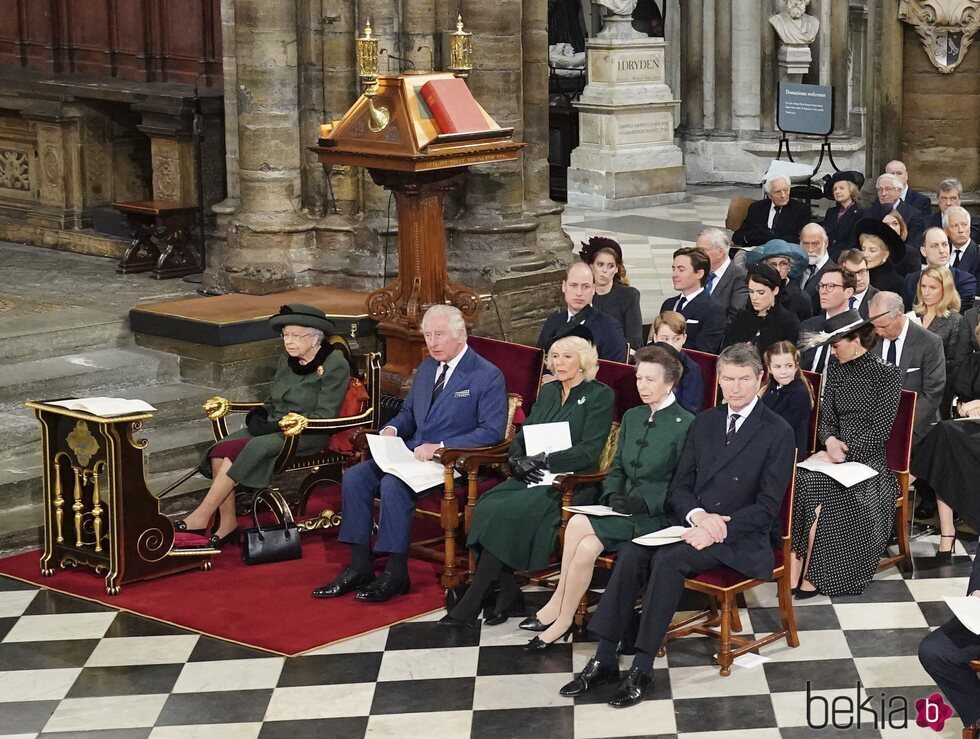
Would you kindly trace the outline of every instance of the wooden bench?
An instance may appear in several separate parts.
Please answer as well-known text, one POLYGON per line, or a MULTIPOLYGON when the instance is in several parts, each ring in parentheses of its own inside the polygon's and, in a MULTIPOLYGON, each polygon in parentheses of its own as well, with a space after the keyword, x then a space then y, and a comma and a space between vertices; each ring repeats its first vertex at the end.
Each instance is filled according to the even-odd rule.
POLYGON ((151 271, 154 278, 159 279, 178 277, 198 272, 203 269, 201 254, 191 241, 191 235, 198 207, 167 200, 138 201, 113 202, 112 207, 126 215, 129 221, 133 237, 116 270, 120 274, 132 274, 151 271))

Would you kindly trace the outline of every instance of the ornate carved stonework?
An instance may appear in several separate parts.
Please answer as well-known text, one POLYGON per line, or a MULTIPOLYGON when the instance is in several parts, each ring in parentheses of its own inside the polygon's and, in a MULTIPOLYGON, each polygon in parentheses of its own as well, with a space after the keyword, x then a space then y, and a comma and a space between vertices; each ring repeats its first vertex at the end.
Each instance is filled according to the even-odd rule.
POLYGON ((915 29, 932 64, 943 74, 951 73, 963 59, 980 26, 980 0, 901 0, 898 18, 915 29))
POLYGON ((29 159, 26 152, 6 149, 0 149, 0 188, 23 192, 30 192, 30 174, 29 159))

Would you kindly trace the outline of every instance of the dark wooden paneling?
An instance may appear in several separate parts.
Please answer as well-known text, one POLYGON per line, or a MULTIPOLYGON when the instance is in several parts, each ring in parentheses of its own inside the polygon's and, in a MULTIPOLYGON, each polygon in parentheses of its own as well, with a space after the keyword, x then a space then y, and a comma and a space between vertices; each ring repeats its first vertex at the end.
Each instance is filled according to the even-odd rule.
POLYGON ((112 76, 112 67, 110 60, 111 41, 109 34, 109 17, 108 0, 68 0, 66 5, 68 36, 68 49, 71 71, 78 74, 101 76, 112 76))
POLYGON ((0 0, 0 66, 22 66, 21 39, 21 22, 19 0, 0 0))
POLYGON ((141 0, 112 0, 111 7, 115 43, 114 66, 115 76, 125 79, 147 81, 146 57, 147 37, 145 3, 141 0))
POLYGON ((59 71, 64 67, 58 44, 59 37, 55 23, 56 9, 54 0, 19 0, 21 7, 21 37, 24 52, 23 63, 26 68, 42 71, 59 71))

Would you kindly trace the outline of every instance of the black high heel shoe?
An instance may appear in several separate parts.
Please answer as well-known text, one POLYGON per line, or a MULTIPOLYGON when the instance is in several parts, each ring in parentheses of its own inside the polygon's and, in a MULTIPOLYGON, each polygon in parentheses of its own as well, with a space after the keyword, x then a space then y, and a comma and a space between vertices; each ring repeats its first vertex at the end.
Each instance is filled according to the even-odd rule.
POLYGON ((574 627, 573 623, 564 633, 553 642, 545 642, 538 636, 533 637, 521 650, 525 653, 543 652, 553 646, 559 640, 566 642, 572 634, 574 627))
POLYGON ((491 626, 502 624, 508 620, 510 616, 520 616, 525 614, 523 591, 518 590, 517 594, 511 603, 500 611, 492 610, 488 616, 486 608, 484 611, 484 625, 491 626))
POLYGON ((207 529, 189 529, 185 521, 183 520, 172 521, 175 532, 185 533, 203 536, 207 535, 207 529))
POLYGON ((551 624, 543 624, 536 616, 525 618, 518 626, 520 629, 533 632, 544 632, 551 624))
POLYGON ((935 560, 944 562, 951 561, 956 538, 956 535, 940 535, 940 539, 953 539, 953 544, 949 550, 945 551, 938 549, 935 555, 935 560))
POLYGON ((218 537, 217 534, 212 534, 209 538, 209 544, 212 548, 221 549, 228 543, 234 540, 236 544, 240 536, 241 530, 237 527, 223 537, 218 537))

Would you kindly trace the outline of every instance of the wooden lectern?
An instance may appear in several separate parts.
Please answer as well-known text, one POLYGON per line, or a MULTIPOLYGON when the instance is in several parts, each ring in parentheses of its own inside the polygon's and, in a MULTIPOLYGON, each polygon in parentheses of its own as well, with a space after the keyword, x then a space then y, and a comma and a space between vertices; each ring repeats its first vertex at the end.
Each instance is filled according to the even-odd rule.
POLYGON ((42 425, 43 503, 43 529, 44 551, 40 561, 41 573, 46 576, 54 575, 56 567, 85 565, 104 575, 108 595, 118 595, 123 584, 196 568, 209 569, 211 557, 220 552, 215 549, 174 549, 175 534, 171 521, 160 513, 158 499, 146 488, 142 455, 147 441, 134 439, 133 435, 152 414, 145 413, 106 418, 39 402, 28 402, 42 425))
POLYGON ((329 127, 313 150, 324 165, 345 165, 366 167, 374 182, 393 192, 397 207, 399 258, 397 279, 370 294, 368 304, 370 316, 379 321, 378 334, 386 339, 385 364, 381 376, 384 391, 403 395, 418 364, 427 354, 419 328, 420 318, 431 305, 448 302, 458 307, 468 322, 474 321, 483 307, 477 293, 448 279, 443 201, 445 192, 454 186, 466 167, 476 164, 515 160, 524 144, 512 141, 512 129, 499 128, 487 114, 488 129, 474 133, 440 134, 433 117, 421 96, 420 89, 429 80, 454 78, 452 74, 412 74, 380 76, 375 94, 359 98, 342 119, 329 127), (385 109, 389 117, 379 125, 374 115, 378 109, 385 109))

